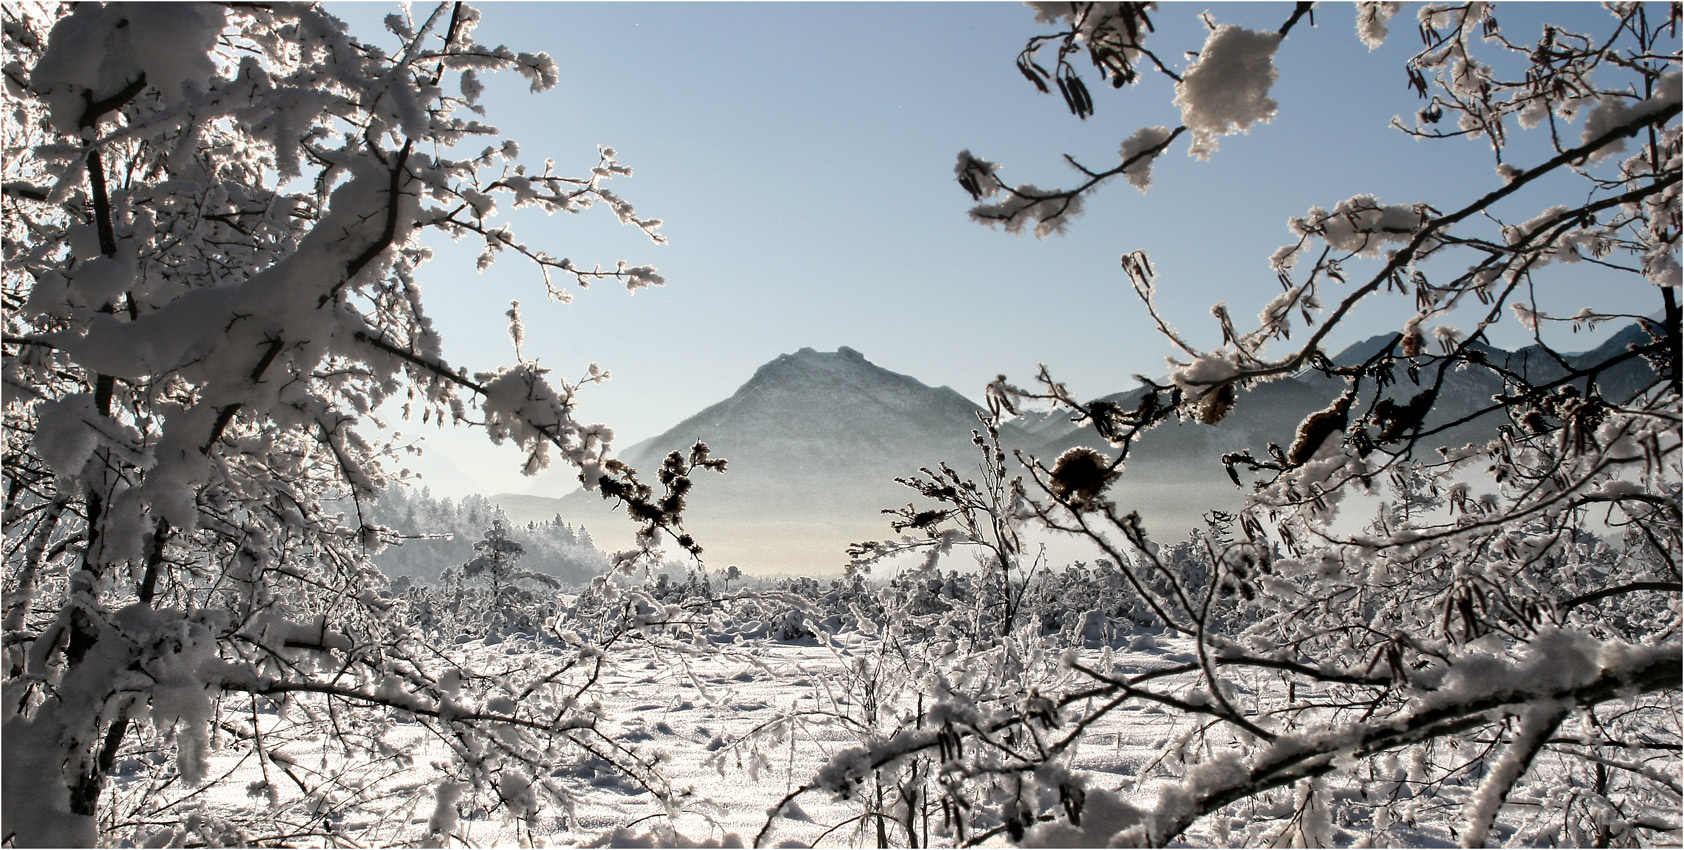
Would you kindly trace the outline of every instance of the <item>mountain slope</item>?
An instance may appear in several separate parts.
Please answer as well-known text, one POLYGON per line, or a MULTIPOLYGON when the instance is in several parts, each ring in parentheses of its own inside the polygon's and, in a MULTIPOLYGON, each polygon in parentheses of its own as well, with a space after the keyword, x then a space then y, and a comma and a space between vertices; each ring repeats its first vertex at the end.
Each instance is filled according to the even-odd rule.
MULTIPOLYGON (((727 474, 697 473, 685 527, 703 544, 709 565, 735 564, 753 572, 837 572, 844 564, 847 544, 890 534, 882 509, 907 503, 913 493, 892 480, 945 460, 962 472, 975 469, 977 453, 970 436, 979 426, 980 407, 948 387, 934 388, 871 363, 856 350, 844 346, 833 353, 806 348, 762 365, 732 396, 697 413, 662 434, 629 447, 619 455, 650 482, 667 452, 686 451, 698 439, 708 444, 714 456, 729 459, 727 474)), ((608 507, 596 494, 579 492, 556 501, 557 511, 572 522, 587 522, 606 547, 620 545, 608 535, 608 507)), ((1005 427, 1007 440, 1025 440, 1015 426, 1005 427)), ((617 528, 629 527, 622 516, 617 528)))
POLYGON ((880 368, 846 345, 833 353, 821 353, 809 348, 781 356, 764 365, 730 397, 699 412, 660 435, 629 447, 621 456, 636 468, 654 467, 669 451, 685 450, 698 439, 708 442, 715 453, 732 459, 733 471, 758 476, 828 469, 835 465, 914 464, 896 473, 901 475, 942 459, 957 460, 951 449, 970 446, 970 431, 978 426, 979 407, 949 387, 932 388, 913 378, 880 368), (930 455, 930 449, 940 447, 942 456, 930 455))
MULTIPOLYGON (((1248 450, 1263 458, 1270 442, 1288 446, 1299 423, 1310 413, 1327 407, 1346 386, 1344 381, 1310 372, 1240 390, 1234 412, 1215 427, 1186 421, 1165 423, 1145 433, 1131 452, 1128 470, 1111 492, 1121 508, 1141 511, 1150 533, 1159 540, 1174 539, 1199 524, 1202 514, 1211 508, 1238 508, 1244 493, 1232 485, 1220 460, 1224 453, 1248 450)), ((1484 369, 1447 370, 1443 385, 1423 425, 1429 429, 1454 423, 1471 411, 1492 405, 1492 396, 1505 390, 1500 380, 1484 369)), ((1511 352, 1488 346, 1477 346, 1491 360, 1542 385, 1567 375, 1567 369, 1536 345, 1511 352)), ((1654 371, 1638 357, 1596 375, 1600 390, 1609 400, 1626 400, 1654 379, 1654 371)), ((1089 429, 1073 427, 1042 435, 1032 453, 1048 465, 1064 450, 1075 445, 1115 453, 1089 429)), ((1425 448, 1489 440, 1502 414, 1493 412, 1427 436, 1425 448)), ((1563 355, 1568 367, 1576 369, 1605 361, 1632 344, 1647 342, 1651 337, 1634 324, 1587 353, 1563 355)), ((1398 335, 1389 333, 1353 344, 1331 358, 1337 365, 1358 365, 1393 343, 1398 335)), ((1432 372, 1423 369, 1416 384, 1400 365, 1386 394, 1404 403, 1436 378, 1432 372)), ((1145 392, 1139 389, 1104 398, 1131 410, 1145 392)))

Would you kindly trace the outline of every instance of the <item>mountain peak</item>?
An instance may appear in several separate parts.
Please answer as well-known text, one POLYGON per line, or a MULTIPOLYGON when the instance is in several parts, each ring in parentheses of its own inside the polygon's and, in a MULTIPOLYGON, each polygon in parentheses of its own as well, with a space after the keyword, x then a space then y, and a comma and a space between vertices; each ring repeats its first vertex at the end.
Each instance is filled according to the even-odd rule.
MULTIPOLYGON (((886 443, 912 442, 923 445, 951 431, 967 446, 977 406, 952 389, 930 387, 911 377, 882 368, 849 346, 826 353, 807 346, 765 362, 732 396, 707 408, 650 442, 661 445, 660 454, 674 445, 699 438, 748 446, 786 438, 804 443, 865 442, 876 452, 886 443)), ((641 444, 622 453, 629 459, 641 454, 641 444)))
POLYGON ((874 385, 884 382, 895 384, 913 381, 909 377, 890 372, 868 361, 862 353, 848 346, 842 346, 833 352, 822 352, 810 347, 803 347, 793 353, 782 354, 760 366, 747 386, 761 386, 768 382, 777 383, 793 382, 810 385, 840 381, 846 384, 859 386, 874 385))
POLYGON ((783 355, 776 359, 793 358, 838 359, 860 362, 867 362, 863 354, 857 350, 845 345, 840 347, 834 352, 820 352, 811 347, 802 347, 793 355, 783 355))

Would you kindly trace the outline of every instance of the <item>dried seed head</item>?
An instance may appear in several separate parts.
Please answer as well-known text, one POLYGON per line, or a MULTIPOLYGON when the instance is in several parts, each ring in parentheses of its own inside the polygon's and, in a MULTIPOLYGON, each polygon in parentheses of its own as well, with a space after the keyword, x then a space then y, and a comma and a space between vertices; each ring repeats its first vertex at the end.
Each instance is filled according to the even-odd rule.
POLYGON ((1118 471, 1111 468, 1110 460, 1105 455, 1090 448, 1074 447, 1063 452, 1053 466, 1050 483, 1050 488, 1054 495, 1070 503, 1072 507, 1080 509, 1092 507, 1103 491, 1118 475, 1118 471))
POLYGON ((1222 421, 1235 406, 1236 392, 1233 384, 1224 384, 1201 398, 1196 415, 1198 421, 1203 424, 1215 425, 1222 421))
POLYGON ((1402 337, 1401 346, 1403 354, 1407 357, 1413 357, 1420 356, 1424 351, 1425 345, 1424 336, 1417 331, 1412 329, 1402 337))
POLYGON ((1330 436, 1345 429, 1355 393, 1348 390, 1338 397, 1329 407, 1311 414, 1299 424, 1293 443, 1287 452, 1287 461, 1295 466, 1307 463, 1330 436))

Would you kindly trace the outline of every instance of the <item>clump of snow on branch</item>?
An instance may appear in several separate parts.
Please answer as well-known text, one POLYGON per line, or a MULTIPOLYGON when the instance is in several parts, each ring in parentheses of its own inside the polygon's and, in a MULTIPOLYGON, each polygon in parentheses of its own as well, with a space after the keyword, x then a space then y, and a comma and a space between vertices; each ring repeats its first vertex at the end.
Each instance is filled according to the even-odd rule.
POLYGON ((1046 24, 1056 24, 1076 16, 1080 4, 1064 0, 1027 0, 1026 4, 1034 13, 1035 22, 1046 24))
MULTIPOLYGON (((1002 225, 1009 234, 1020 235, 1031 220, 1035 223, 1034 232, 1038 239, 1064 232, 1070 221, 1082 213, 1084 202, 1081 193, 1042 189, 1032 184, 1021 184, 1007 189, 995 176, 1000 164, 975 157, 967 149, 958 155, 954 171, 961 186, 976 200, 994 197, 1003 193, 1007 197, 995 203, 979 205, 971 209, 969 215, 973 221, 991 226, 1002 225)), ((1130 175, 1131 182, 1137 178, 1130 175)))
POLYGON ((558 390, 544 377, 547 371, 532 362, 476 375, 483 388, 482 410, 488 435, 496 444, 511 439, 528 454, 522 473, 532 476, 548 468, 552 444, 561 448, 568 462, 580 467, 585 481, 593 483, 600 474, 599 467, 606 449, 605 428, 579 428, 572 419, 576 388, 564 381, 558 390))
POLYGON ((956 176, 962 187, 966 189, 974 199, 991 198, 1004 188, 995 175, 1001 164, 976 157, 967 149, 958 154, 954 170, 956 176))
POLYGON ((1356 29, 1360 41, 1372 51, 1382 46, 1388 34, 1388 22, 1401 10, 1403 2, 1376 2, 1376 0, 1363 0, 1356 4, 1356 29))
POLYGON ((1136 160, 1125 168, 1123 173, 1130 184, 1143 193, 1149 189, 1151 182, 1151 168, 1159 154, 1141 155, 1148 151, 1162 145, 1171 138, 1171 131, 1168 127, 1156 126, 1141 128, 1122 143, 1119 153, 1122 161, 1136 160))
MULTIPOLYGON (((1287 229, 1301 240, 1281 248, 1271 258, 1271 265, 1279 271, 1291 270, 1308 237, 1318 237, 1334 250, 1357 256, 1381 257, 1386 246, 1409 242, 1430 220, 1432 214, 1422 205, 1384 205, 1372 196, 1364 194, 1339 202, 1331 212, 1319 206, 1313 207, 1303 216, 1291 218, 1287 229)), ((1424 242, 1422 252, 1430 251, 1432 245, 1424 242)))
POLYGON ((437 786, 435 792, 435 808, 427 824, 427 834, 421 846, 441 848, 447 846, 448 839, 456 827, 458 817, 457 812, 457 804, 467 787, 465 783, 449 780, 442 780, 437 786))
POLYGON ((1217 137, 1237 132, 1246 132, 1253 124, 1272 120, 1278 105, 1268 92, 1279 75, 1272 61, 1282 41, 1278 34, 1251 30, 1233 25, 1220 25, 1209 35, 1195 63, 1189 67, 1176 87, 1175 105, 1180 106, 1183 124, 1194 134, 1190 154, 1205 160, 1217 149, 1217 137))
MULTIPOLYGON (((1609 94, 1599 97, 1586 117, 1581 142, 1587 143, 1604 135, 1617 128, 1657 114, 1670 107, 1679 106, 1681 99, 1681 78, 1681 72, 1674 71, 1662 76, 1658 82, 1653 96, 1647 99, 1635 101, 1624 95, 1609 94)), ((1626 141, 1621 137, 1591 153, 1588 159, 1593 162, 1626 150, 1626 141)))
POLYGON ((88 102, 109 99, 139 80, 156 90, 166 103, 176 103, 192 92, 203 92, 217 68, 210 54, 226 21, 224 10, 209 3, 114 3, 106 5, 83 4, 53 27, 49 47, 30 74, 30 86, 48 102, 54 128, 67 135, 80 134, 80 119, 88 102))

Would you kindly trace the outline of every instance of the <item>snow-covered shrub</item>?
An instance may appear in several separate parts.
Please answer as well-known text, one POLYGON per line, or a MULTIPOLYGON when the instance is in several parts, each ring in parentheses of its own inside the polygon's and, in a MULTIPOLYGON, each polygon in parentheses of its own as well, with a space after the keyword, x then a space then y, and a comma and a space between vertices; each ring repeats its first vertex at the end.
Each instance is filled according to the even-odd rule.
MULTIPOLYGON (((401 438, 375 417, 382 405, 423 422, 482 420, 493 440, 519 443, 533 472, 559 456, 592 488, 607 480, 629 502, 631 471, 605 462, 609 431, 576 418, 577 391, 603 375, 594 365, 579 382, 558 380, 528 361, 474 372, 444 360, 416 281, 429 231, 483 243, 482 265, 506 251, 530 260, 559 299, 569 281, 615 280, 634 288, 662 282, 647 266, 584 267, 527 245, 498 216, 497 203, 570 213, 600 204, 659 242, 658 221, 642 217, 605 183, 631 173, 608 147, 597 150, 580 178, 521 163, 519 146, 480 120, 481 75, 512 70, 540 91, 557 83, 551 58, 474 41, 478 11, 457 3, 389 16, 384 46, 355 37, 315 4, 5 4, 4 317, 4 840, 21 845, 356 841, 342 814, 402 804, 387 783, 412 754, 415 723, 454 752, 432 840, 449 840, 449 807, 499 801, 528 827, 564 806, 568 793, 550 765, 584 752, 613 763, 635 782, 665 793, 642 757, 597 735, 585 691, 594 647, 579 645, 559 668, 479 674, 411 628, 369 556, 395 537, 367 509, 392 478, 401 438), (248 758, 264 775, 245 808, 199 793, 209 760, 248 758)), ((639 518, 678 537, 676 505, 639 518)))
MULTIPOLYGON (((1488 186, 1387 203, 1362 194, 1290 219, 1291 242, 1268 258, 1279 283, 1248 330, 1225 303, 1212 309, 1221 343, 1208 351, 1177 331, 1156 300, 1157 281, 1147 253, 1125 245, 1122 268, 1177 356, 1135 409, 1081 401, 1043 367, 1032 390, 1000 380, 988 389, 991 409, 1005 417, 1038 400, 1069 408, 1111 446, 1028 458, 1008 516, 1083 537, 1116 569, 1167 642, 1189 650, 1124 662, 1075 650, 1063 655, 1069 678, 995 709, 941 698, 912 724, 875 729, 797 791, 850 795, 898 788, 903 809, 881 804, 868 812, 894 842, 924 841, 913 813, 964 814, 950 840, 979 842, 996 834, 1033 846, 1423 844, 1647 845, 1676 843, 1681 760, 1680 328, 1680 12, 1677 4, 1610 4, 1610 25, 1582 34, 1551 23, 1530 43, 1499 25, 1497 3, 1424 5, 1416 15, 1422 47, 1403 71, 1423 105, 1399 130, 1417 137, 1482 140, 1500 163, 1488 186), (1343 393, 1257 455, 1240 451, 1218 459, 1250 494, 1243 511, 1181 546, 1161 546, 1109 494, 1141 432, 1183 418, 1212 424, 1244 408, 1243 388, 1310 371, 1342 384, 1343 393), (1086 730, 1117 712, 1148 705, 1188 721, 1147 769, 1100 783, 1067 767, 1086 730), (1333 364, 1322 347, 1358 305, 1398 316, 1396 337, 1358 363, 1333 364), (1535 337, 1534 358, 1497 362, 1483 335, 1513 314, 1535 337), (1607 345, 1575 356, 1557 331, 1603 322, 1632 325, 1607 345), (1654 292, 1653 313, 1631 316, 1597 302, 1615 284, 1654 292), (1445 430, 1484 415, 1504 422, 1479 443, 1449 442, 1445 430), (1588 303, 1572 316, 1550 315, 1544 291, 1588 303), (942 777, 913 795, 908 773, 925 765, 942 777)), ((1085 168, 1073 189, 1008 188, 997 165, 963 151, 956 171, 978 222, 1061 233, 1098 185, 1115 175, 1160 192, 1149 165, 1185 132, 1195 157, 1211 157, 1222 134, 1265 131, 1276 110, 1274 60, 1298 31, 1338 12, 1299 3, 1272 33, 1218 24, 1179 74, 1156 53, 1148 5, 1035 3, 1040 20, 1063 29, 1031 40, 1018 65, 1043 92, 1051 79, 1078 117, 1097 108, 1071 58, 1086 51, 1101 75, 1120 87, 1151 67, 1172 79, 1184 126, 1132 136, 1113 168, 1085 168), (1054 72, 1035 61, 1044 47, 1057 59, 1054 72)), ((934 551, 1000 540, 964 527, 961 480, 943 470, 918 482, 938 510, 905 509, 900 522, 925 536, 901 541, 934 551)), ((1385 38, 1392 4, 1358 4, 1357 31, 1370 46, 1385 38)), ((1031 598, 1027 580, 994 602, 1031 598)))
POLYGON ((445 607, 454 617, 453 630, 459 634, 494 635, 510 630, 535 634, 553 614, 560 582, 546 574, 515 566, 525 553, 524 547, 510 538, 507 527, 498 519, 485 533, 485 537, 473 545, 477 556, 457 567, 445 571, 441 577, 440 595, 445 607))
POLYGON ((1069 690, 1079 677, 1059 662, 1064 646, 1106 645, 1134 631, 1132 597, 1081 564, 1052 570, 1040 554, 1026 555, 1019 530, 1026 513, 1021 480, 1012 479, 996 428, 972 435, 980 451, 979 481, 944 465, 900 481, 931 503, 888 511, 900 539, 856 545, 848 573, 824 595, 829 629, 819 639, 846 630, 863 637, 872 651, 852 658, 839 688, 825 692, 826 705, 790 711, 713 756, 715 763, 754 762, 786 738, 818 729, 858 741, 834 754, 813 780, 786 795, 756 840, 763 843, 776 834, 778 823, 804 793, 827 793, 855 805, 860 813, 833 828, 851 827, 851 843, 881 846, 930 846, 930 842, 963 844, 1006 832, 1017 837, 1047 796, 1077 788, 1057 778, 1047 787, 997 767, 1021 758, 1021 750, 1040 746, 1035 732, 1012 725, 1025 709, 1047 722, 1061 714, 1045 695, 1069 690), (922 554, 919 562, 872 586, 864 578, 872 566, 909 553, 922 554), (976 563, 942 572, 962 554, 972 555, 976 563), (988 731, 966 744, 967 732, 988 731))
POLYGON ((866 542, 850 546, 851 572, 862 575, 874 564, 915 553, 922 554, 922 564, 891 581, 888 593, 899 607, 882 615, 913 629, 951 610, 954 602, 966 601, 974 610, 976 625, 1003 637, 1011 634, 1020 622, 1028 582, 1043 564, 1038 556, 1027 552, 1019 529, 1028 516, 1021 477, 1013 477, 996 427, 986 424, 987 432, 973 431, 972 439, 979 452, 978 481, 943 463, 936 469, 922 468, 918 476, 895 479, 931 504, 923 507, 913 503, 891 511, 891 530, 902 533, 898 539, 866 542), (972 593, 943 599, 943 579, 936 566, 956 549, 974 554, 979 568, 972 593))
MULTIPOLYGON (((952 805, 953 800, 1003 802, 1034 788, 1007 774, 992 770, 954 771, 960 750, 942 748, 957 742, 965 727, 1016 716, 1026 706, 1042 706, 1043 694, 1067 689, 1077 677, 1061 665, 1056 647, 1025 617, 1013 632, 1001 635, 994 624, 974 628, 982 606, 935 603, 928 571, 921 580, 886 585, 879 594, 885 606, 882 621, 862 620, 863 650, 845 651, 822 632, 818 640, 835 651, 845 673, 817 694, 818 704, 791 708, 715 753, 709 761, 723 771, 736 764, 762 765, 793 736, 813 735, 829 747, 840 736, 855 743, 835 751, 814 779, 786 794, 756 839, 762 847, 776 836, 780 817, 800 810, 797 801, 803 794, 822 793, 849 804, 859 814, 833 825, 854 846, 932 846, 930 842, 956 844, 1006 829, 1000 810, 992 805, 952 805), (951 615, 963 606, 972 622, 951 615)), ((1003 736, 976 747, 970 755, 984 762, 1007 757, 1018 747, 1033 746, 1028 738, 1009 730, 1003 736)))

